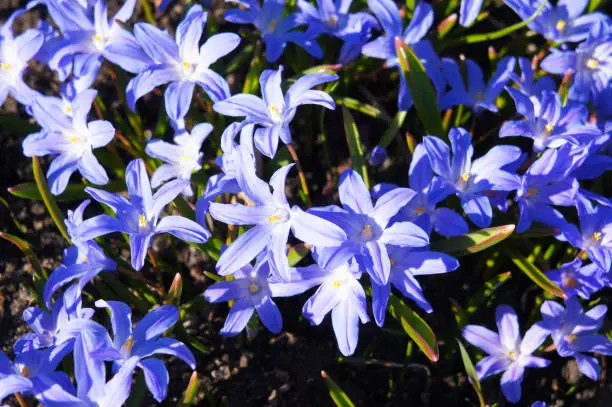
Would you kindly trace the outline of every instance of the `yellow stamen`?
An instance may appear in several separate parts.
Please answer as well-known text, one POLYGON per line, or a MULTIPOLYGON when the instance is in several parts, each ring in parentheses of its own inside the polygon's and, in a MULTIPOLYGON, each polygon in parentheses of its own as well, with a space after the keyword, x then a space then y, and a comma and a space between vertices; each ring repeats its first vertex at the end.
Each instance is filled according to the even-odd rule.
POLYGON ((64 112, 67 114, 72 114, 72 110, 71 106, 67 106, 64 108, 64 112))
POLYGON ((416 210, 417 214, 420 215, 424 213, 425 212, 423 208, 422 207, 418 207, 416 210))
POLYGON ((1 69, 7 71, 11 69, 12 65, 8 64, 9 63, 2 62, 0 65, 1 69))
POLYGON ((273 104, 269 106, 269 109, 272 116, 273 120, 280 120, 282 116, 281 115, 280 109, 274 104, 273 104))
POLYGON ((100 35, 96 34, 94 36, 93 34, 92 40, 95 42, 100 42, 102 41, 102 37, 100 35))
POLYGON ((599 64, 599 62, 598 60, 593 58, 589 58, 586 62, 585 65, 590 69, 594 69, 598 68, 599 64))
POLYGON ((389 259, 391 265, 394 265, 395 264, 395 260, 392 258, 389 259))
POLYGON ((277 24, 277 21, 276 20, 272 20, 269 24, 268 27, 270 31, 273 31, 275 28, 277 24))
POLYGON ((139 215, 138 221, 138 225, 140 229, 145 228, 148 226, 148 222, 145 216, 143 215, 139 215))
POLYGON ((593 232, 593 237, 591 238, 595 241, 597 241, 601 240, 602 236, 602 233, 600 232, 595 232, 594 234, 593 232))
POLYGON ((333 15, 329 17, 328 21, 331 26, 335 26, 337 23, 337 17, 334 15, 333 15))
POLYGON ((535 195, 538 191, 537 189, 533 188, 529 189, 528 188, 526 195, 527 197, 535 195))
POLYGON ((578 336, 574 334, 570 334, 565 337, 566 339, 570 344, 576 341, 577 337, 578 336))
POLYGON ((510 351, 509 353, 509 357, 513 359, 516 357, 516 352, 514 351, 510 351))
POLYGON ((123 349, 129 353, 132 349, 134 344, 134 341, 131 335, 126 341, 124 345, 123 344, 123 349))
POLYGON ((563 31, 567 25, 567 22, 563 20, 559 20, 556 24, 556 29, 559 31, 563 31))
POLYGON ((275 223, 279 221, 282 220, 282 217, 277 215, 273 215, 268 218, 268 222, 275 223))
POLYGON ((340 280, 335 280, 333 283, 333 287, 336 288, 338 288, 342 286, 342 281, 340 280))
POLYGON ((368 238, 370 238, 372 235, 373 234, 372 229, 370 225, 366 224, 363 229, 362 232, 362 236, 368 238))
POLYGON ((71 143, 77 143, 79 140, 79 138, 75 136, 73 136, 72 138, 71 136, 71 140, 70 138, 71 143))
POLYGON ((28 377, 29 375, 29 371, 28 367, 23 367, 21 373, 23 377, 28 377))
POLYGON ((468 173, 465 173, 461 175, 461 179, 464 183, 468 182, 469 178, 470 177, 468 173))
POLYGON ((253 293, 257 292, 259 287, 258 288, 257 284, 253 283, 250 285, 250 289, 251 293, 253 293))
POLYGON ((574 278, 572 277, 568 277, 564 285, 568 288, 574 288, 576 286, 576 282, 574 278))
POLYGON ((550 134, 552 131, 554 127, 554 125, 550 122, 546 124, 545 129, 548 134, 550 134))

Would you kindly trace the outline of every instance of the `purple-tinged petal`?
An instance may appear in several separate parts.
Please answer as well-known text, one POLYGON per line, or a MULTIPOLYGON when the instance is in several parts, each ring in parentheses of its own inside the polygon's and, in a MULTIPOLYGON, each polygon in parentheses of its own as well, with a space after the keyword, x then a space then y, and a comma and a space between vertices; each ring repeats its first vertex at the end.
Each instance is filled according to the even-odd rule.
POLYGON ((241 299, 236 301, 231 308, 224 325, 220 333, 225 336, 234 336, 240 333, 245 328, 255 309, 246 299, 241 299))
POLYGON ((138 365, 143 371, 147 387, 152 394, 154 399, 158 402, 162 402, 166 398, 169 380, 169 374, 164 364, 160 359, 150 358, 141 361, 138 365))
POLYGON ((511 363, 511 360, 504 355, 494 355, 485 357, 479 361, 475 367, 477 375, 480 380, 490 376, 496 375, 507 370, 511 363))
POLYGON ((254 258, 268 245, 271 228, 270 226, 259 225, 248 230, 237 238, 221 255, 217 263, 217 272, 221 275, 227 275, 236 271, 250 262, 254 258))
POLYGON ((521 396, 521 383, 523 379, 524 372, 525 368, 517 363, 510 364, 510 366, 502 376, 501 380, 501 384, 502 392, 507 400, 512 403, 516 403, 520 400, 521 396))
POLYGON ((270 123, 267 108, 263 100, 254 95, 242 94, 238 94, 221 101, 217 102, 213 105, 213 109, 218 113, 228 116, 237 117, 248 117, 260 123, 270 123))
POLYGON ((292 230, 295 237, 306 243, 323 247, 330 246, 335 246, 340 244, 347 239, 346 233, 339 227, 329 221, 304 211, 297 207, 293 207, 291 214, 291 218, 292 230))
POLYGON ((414 197, 415 193, 412 189, 406 188, 396 188, 386 193, 378 199, 373 210, 370 215, 371 215, 382 228, 386 227, 390 219, 414 197))
POLYGON ((152 234, 148 233, 144 234, 132 234, 129 236, 131 253, 131 264, 134 269, 138 271, 141 270, 144 265, 146 256, 151 243, 152 234))
POLYGON ((429 236, 425 231, 413 223, 411 222, 397 222, 392 225, 383 231, 380 241, 386 244, 390 244, 405 247, 423 247, 429 245, 429 236))
POLYGON ((255 308, 259 317, 261 321, 267 329, 273 333, 279 333, 282 328, 282 317, 280 312, 277 306, 274 302, 270 297, 265 297, 261 302, 256 304, 255 308))
POLYGON ((237 34, 231 33, 222 33, 211 36, 206 41, 200 48, 199 56, 199 64, 203 66, 208 67, 222 57, 230 53, 235 49, 236 49, 240 42, 240 38, 237 34))
POLYGON ((459 10, 460 17, 459 22, 463 27, 467 27, 473 24, 480 12, 482 6, 483 0, 462 0, 460 6, 460 12, 459 10))
POLYGON ((519 346, 520 336, 518 318, 514 310, 509 305, 499 305, 496 310, 496 320, 501 344, 507 349, 515 349, 519 346))
POLYGON ((116 348, 119 349, 124 345, 132 333, 131 310, 127 304, 117 301, 111 301, 97 300, 94 305, 98 308, 108 308, 110 313, 112 330, 113 330, 113 342, 116 348))
POLYGON ((317 290, 306 302, 303 307, 303 315, 314 325, 320 325, 326 315, 340 303, 341 299, 335 287, 330 283, 323 283, 317 290))
POLYGON ((474 224, 481 228, 489 227, 492 219, 492 208, 488 197, 472 194, 464 194, 461 198, 461 204, 466 214, 474 224))
POLYGON ((340 178, 339 185, 339 196, 344 208, 356 213, 370 214, 373 210, 372 200, 369 192, 363 180, 359 174, 352 169, 348 169, 343 172, 340 178))
POLYGON ((503 355, 504 353, 500 339, 498 334, 482 326, 476 325, 468 325, 463 328, 462 333, 463 337, 471 344, 483 350, 491 355, 503 355))
POLYGON ((205 243, 210 236, 210 232, 199 224, 191 220, 181 216, 166 216, 160 220, 155 229, 155 233, 168 233, 185 241, 197 243, 205 243))
POLYGON ((134 327, 133 336, 134 342, 143 341, 147 341, 156 339, 173 326, 179 320, 179 313, 177 308, 171 305, 163 305, 151 311, 134 327))

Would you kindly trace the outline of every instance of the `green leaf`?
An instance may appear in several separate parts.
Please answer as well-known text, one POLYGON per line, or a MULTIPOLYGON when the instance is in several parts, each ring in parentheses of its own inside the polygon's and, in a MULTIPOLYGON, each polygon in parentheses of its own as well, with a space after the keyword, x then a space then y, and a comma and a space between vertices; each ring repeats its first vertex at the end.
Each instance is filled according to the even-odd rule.
POLYGON ((486 302, 501 285, 511 277, 512 273, 510 272, 504 272, 494 277, 489 280, 479 289, 477 293, 468 300, 467 307, 467 314, 473 314, 482 304, 486 302))
POLYGON ((483 398, 481 384, 479 380, 474 366, 469 355, 464 346, 459 339, 456 339, 457 343, 458 343, 462 360, 466 373, 469 378, 472 385, 477 394, 479 401, 481 407, 485 407, 486 405, 483 398))
POLYGON ((435 335, 433 331, 425 321, 416 313, 411 309, 400 299, 391 293, 388 305, 390 313, 393 317, 400 322, 404 330, 431 361, 436 362, 439 358, 439 354, 438 347, 435 335))
POLYGON ((448 298, 451 303, 451 309, 454 315, 458 327, 461 328, 467 325, 468 317, 466 312, 463 308, 457 301, 452 298, 448 298))
POLYGON ((511 259, 514 264, 522 271, 536 284, 549 293, 564 299, 568 298, 565 292, 548 278, 546 275, 519 253, 510 248, 506 247, 503 249, 511 259))
POLYGON ((367 104, 363 103, 356 99, 348 97, 344 97, 335 99, 335 103, 339 105, 344 106, 352 110, 358 111, 371 117, 388 121, 392 120, 379 109, 374 106, 367 104))
POLYGON ((472 34, 443 43, 439 52, 440 52, 451 47, 489 41, 501 38, 529 25, 540 13, 544 8, 547 3, 547 0, 541 0, 541 3, 537 10, 527 19, 523 21, 494 32, 482 34, 472 34))
POLYGON ((56 202, 55 198, 51 193, 48 186, 46 178, 39 161, 38 157, 34 156, 32 157, 33 167, 33 171, 35 180, 38 190, 47 209, 58 229, 64 238, 71 244, 71 241, 68 235, 64 221, 64 217, 56 202))
POLYGON ((193 371, 189 381, 188 385, 183 394, 183 398, 178 404, 179 407, 184 407, 192 405, 197 394, 198 380, 198 375, 197 371, 193 371))
POLYGON ((343 105, 342 110, 344 121, 345 132, 351 156, 352 164, 353 169, 361 175, 368 189, 370 188, 370 186, 366 163, 364 156, 359 134, 356 124, 348 108, 343 105))
POLYGON ((243 93, 250 94, 256 94, 259 90, 259 77, 265 66, 265 62, 261 56, 261 44, 257 44, 253 58, 250 64, 250 68, 246 76, 243 87, 243 93))
POLYGON ((329 376, 326 372, 322 370, 321 372, 321 376, 324 380, 329 390, 330 395, 332 399, 337 407, 354 407, 354 404, 346 394, 329 376))
POLYGON ((424 127, 427 134, 435 135, 442 138, 446 138, 446 134, 444 131, 437 103, 436 93, 422 63, 409 46, 403 42, 402 38, 396 37, 395 42, 395 47, 399 60, 401 69, 401 73, 404 77, 410 90, 418 116, 424 127))
POLYGON ((26 257, 34 269, 37 274, 42 278, 46 280, 47 276, 46 272, 43 270, 39 260, 36 254, 28 242, 23 239, 13 235, 4 232, 0 232, 0 237, 10 242, 20 249, 26 257))
MULTIPOLYGON (((42 197, 35 183, 21 183, 9 188, 8 187, 8 192, 15 196, 25 199, 38 200, 42 200, 42 197)), ((63 202, 66 201, 74 201, 86 199, 88 196, 84 190, 86 185, 69 184, 64 192, 56 197, 57 201, 63 202)), ((104 190, 111 192, 120 192, 126 190, 125 182, 121 180, 113 180, 104 186, 104 190)))
POLYGON ((452 254, 453 256, 458 257, 479 252, 497 244, 505 239, 513 233, 516 225, 506 225, 479 230, 462 235, 431 243, 431 250, 452 254))
POLYGON ((407 111, 398 111, 396 115, 391 123, 383 135, 378 144, 378 146, 386 149, 391 143, 395 137, 398 133, 404 122, 407 115, 407 111))
POLYGON ((310 253, 310 248, 304 244, 297 244, 292 247, 288 252, 289 267, 293 267, 305 257, 310 253))

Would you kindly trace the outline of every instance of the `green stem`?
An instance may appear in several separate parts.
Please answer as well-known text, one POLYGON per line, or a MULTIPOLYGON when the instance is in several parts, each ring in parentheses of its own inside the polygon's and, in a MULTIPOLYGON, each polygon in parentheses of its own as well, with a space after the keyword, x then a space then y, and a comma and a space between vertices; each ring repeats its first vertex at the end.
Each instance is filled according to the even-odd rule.
POLYGON ((145 18, 147 22, 155 26, 156 26, 156 23, 152 9, 148 1, 149 0, 140 0, 141 5, 143 9, 144 15, 145 13, 145 18))

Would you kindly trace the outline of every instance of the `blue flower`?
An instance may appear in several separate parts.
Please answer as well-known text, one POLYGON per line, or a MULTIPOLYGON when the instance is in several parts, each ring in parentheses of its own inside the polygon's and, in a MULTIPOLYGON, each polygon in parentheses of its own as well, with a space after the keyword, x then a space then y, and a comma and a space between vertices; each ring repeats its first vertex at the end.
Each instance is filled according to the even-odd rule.
MULTIPOLYGON (((588 0, 559 0, 554 8, 549 2, 545 0, 546 3, 542 11, 537 15, 535 19, 528 24, 528 27, 552 41, 561 43, 566 42, 578 42, 582 41, 586 38, 591 27, 599 22, 604 22, 609 19, 605 14, 597 12, 582 15, 589 2, 588 0)), ((541 1, 521 0, 504 0, 505 4, 512 8, 523 20, 526 20, 537 11, 541 4, 541 1)))
POLYGON ((553 206, 573 206, 579 186, 577 180, 570 175, 575 166, 570 145, 557 149, 547 149, 542 154, 529 168, 521 178, 517 188, 515 201, 519 203, 520 218, 516 230, 519 234, 528 230, 534 220, 549 226, 557 228, 563 227, 567 224, 562 214, 553 206))
POLYGON ((461 0, 459 13, 460 17, 459 21, 462 26, 467 27, 473 24, 479 14, 483 4, 483 0, 461 0))
POLYGON ((23 75, 27 68, 28 61, 37 53, 42 46, 44 41, 44 36, 39 30, 33 29, 28 29, 23 33, 15 37, 12 28, 15 19, 25 12, 22 8, 13 12, 0 28, 0 105, 2 105, 9 94, 13 96, 18 102, 27 105, 33 102, 39 94, 30 88, 23 80, 23 75))
POLYGON ((559 355, 563 357, 574 357, 581 372, 594 381, 598 378, 600 370, 597 358, 582 354, 586 352, 595 352, 605 355, 612 355, 612 343, 606 336, 596 333, 602 326, 607 310, 606 305, 597 305, 585 313, 577 297, 573 296, 566 301, 565 308, 560 304, 552 301, 546 301, 540 308, 543 318, 540 324, 549 331, 559 355))
POLYGON ((48 1, 47 6, 55 21, 62 31, 63 37, 54 42, 52 54, 48 62, 50 68, 58 72, 61 80, 65 79, 67 74, 71 73, 87 87, 93 85, 104 58, 120 66, 125 70, 132 73, 138 73, 153 62, 141 49, 133 35, 120 25, 129 20, 133 13, 136 0, 127 0, 113 17, 109 18, 106 4, 104 0, 96 0, 93 9, 93 16, 90 8, 83 8, 72 2, 48 1))
POLYGON ((511 78, 523 93, 530 97, 533 96, 540 98, 542 91, 549 91, 554 92, 556 89, 556 85, 554 79, 549 76, 543 76, 536 80, 535 79, 535 73, 530 60, 524 57, 519 57, 518 62, 521 72, 520 76, 514 73, 511 74, 511 78))
POLYGON ((576 200, 576 205, 580 221, 580 231, 575 225, 567 224, 563 230, 563 233, 566 238, 573 246, 585 251, 589 254, 590 259, 596 264, 605 272, 612 270, 612 208, 602 204, 595 206, 587 199, 579 195, 576 200))
POLYGON ((503 372, 501 379, 501 389, 506 399, 512 403, 517 403, 521 398, 521 383, 524 376, 525 368, 543 368, 551 364, 549 360, 531 355, 542 345, 548 335, 548 331, 538 324, 534 324, 525 334, 525 336, 521 339, 517 315, 509 305, 500 305, 496 311, 496 318, 498 333, 493 332, 483 326, 475 325, 468 325, 463 328, 462 334, 468 342, 489 354, 477 363, 476 370, 478 377, 481 380, 489 376, 496 375, 503 372))
POLYGON ((322 58, 323 51, 310 34, 292 30, 302 23, 298 13, 293 13, 283 16, 286 0, 264 0, 261 6, 259 0, 225 0, 225 2, 237 4, 247 8, 243 9, 236 8, 227 10, 224 16, 227 21, 238 24, 252 24, 259 30, 266 46, 267 62, 274 62, 279 59, 288 42, 292 42, 306 50, 309 54, 316 58, 322 58))
POLYGON ((371 167, 376 167, 380 166, 387 160, 388 156, 387 151, 383 148, 379 146, 375 146, 371 152, 370 157, 368 161, 371 167))
POLYGON ((361 52, 362 46, 370 39, 371 28, 378 28, 378 23, 371 15, 365 12, 349 13, 352 0, 316 0, 317 8, 305 0, 298 0, 297 5, 300 9, 298 21, 304 24, 308 25, 308 32, 310 37, 316 37, 322 34, 334 36, 344 41, 340 52, 339 63, 345 64, 356 58, 361 52))
MULTIPOLYGON (((409 25, 403 30, 403 24, 399 10, 393 0, 368 0, 368 6, 375 15, 384 31, 384 35, 379 37, 363 46, 362 53, 367 56, 385 60, 388 67, 400 67, 395 46, 396 38, 400 39, 412 48, 423 64, 427 73, 432 80, 438 92, 443 92, 446 83, 441 71, 441 61, 429 41, 423 39, 431 27, 434 21, 434 12, 430 4, 425 2, 419 2, 414 11, 409 25)), ((398 109, 407 111, 414 103, 404 76, 400 74, 400 86, 398 98, 398 109)))
POLYGON ((56 100, 40 97, 31 106, 33 116, 42 127, 42 132, 30 134, 23 142, 23 152, 27 157, 50 155, 56 156, 48 170, 47 175, 51 192, 55 195, 62 193, 65 189, 72 174, 77 171, 93 184, 100 185, 106 184, 109 180, 105 170, 93 154, 93 149, 105 146, 112 140, 115 134, 115 130, 111 123, 103 120, 87 121, 87 117, 97 93, 95 90, 84 90, 74 97, 70 106, 66 105, 63 110, 58 111, 56 100))
POLYGON ((205 123, 201 123, 193 127, 191 133, 182 132, 175 135, 173 144, 157 139, 153 139, 148 142, 145 150, 148 155, 162 160, 164 164, 157 168, 151 178, 151 186, 155 188, 159 187, 162 183, 173 179, 184 180, 187 184, 183 193, 187 196, 192 196, 193 192, 190 182, 192 173, 201 169, 201 163, 203 154, 200 151, 203 142, 213 130, 212 125, 205 123))
POLYGON ((564 51, 553 49, 551 53, 542 61, 541 66, 545 71, 555 74, 564 75, 571 69, 573 80, 569 90, 569 99, 584 103, 597 99, 599 94, 605 90, 612 75, 612 50, 609 24, 600 22, 592 26, 586 41, 582 42, 574 51, 564 51))
POLYGON ((570 262, 563 264, 560 268, 546 273, 547 277, 556 284, 562 288, 569 297, 577 295, 585 299, 589 299, 590 295, 604 287, 604 281, 602 277, 602 271, 596 263, 591 263, 585 266, 582 265, 582 261, 578 258, 570 262))
POLYGON ((207 16, 200 5, 193 5, 176 29, 176 41, 165 31, 146 23, 135 24, 134 32, 136 39, 144 51, 154 62, 129 82, 127 88, 127 103, 134 111, 136 101, 156 87, 170 82, 165 92, 165 105, 166 111, 171 120, 177 123, 177 127, 182 128, 183 120, 189 109, 195 85, 201 86, 214 103, 230 96, 229 85, 219 74, 210 69, 210 65, 234 50, 240 42, 240 37, 233 33, 224 33, 213 35, 199 48, 199 44, 207 16))
POLYGON ((323 91, 312 90, 313 87, 338 79, 338 75, 318 74, 307 74, 298 79, 287 91, 284 96, 281 87, 281 77, 283 69, 281 65, 278 70, 264 70, 260 77, 260 83, 262 91, 262 98, 248 94, 237 94, 214 104, 213 109, 217 112, 227 116, 240 117, 246 117, 246 123, 252 123, 262 126, 255 131, 254 140, 256 148, 271 159, 275 156, 279 139, 286 144, 290 144, 292 139, 289 124, 293 119, 298 106, 306 104, 315 104, 334 110, 336 105, 330 95, 323 91))
MULTIPOLYGON (((290 207, 285 194, 285 182, 288 171, 292 168, 293 164, 278 169, 271 178, 269 185, 250 171, 241 171, 237 181, 243 191, 256 206, 248 206, 237 204, 210 203, 209 211, 214 218, 227 224, 240 225, 256 225, 237 238, 222 254, 217 263, 217 272, 222 275, 232 274, 246 265, 262 251, 268 255, 274 274, 284 280, 289 282, 290 272, 287 255, 287 242, 290 231, 299 239, 307 243, 328 246, 339 245, 346 237, 345 233, 337 226, 330 222, 303 211, 297 206, 290 207), (272 185, 273 192, 269 192, 272 185)), ((242 162, 249 163, 249 158, 243 158, 249 153, 244 153, 242 162)), ((248 163, 247 168, 253 168, 248 163)))
POLYGON ((176 324, 179 318, 179 312, 177 308, 171 305, 163 305, 151 311, 140 320, 132 330, 131 311, 129 306, 123 302, 98 300, 95 304, 97 308, 108 308, 110 315, 113 334, 112 347, 102 348, 92 353, 91 358, 112 360, 115 374, 122 370, 122 376, 124 383, 120 386, 128 389, 128 394, 132 383, 132 373, 136 367, 142 369, 147 386, 156 401, 161 402, 166 398, 169 379, 169 375, 164 363, 152 355, 170 355, 181 359, 193 369, 197 366, 192 353, 186 345, 175 339, 161 336, 169 329, 176 324), (133 363, 136 358, 137 364, 133 363))
POLYGON ((454 193, 461 199, 461 204, 468 217, 479 227, 488 227, 492 219, 492 208, 489 198, 486 193, 490 191, 509 191, 516 188, 519 177, 502 169, 508 165, 521 158, 521 150, 517 147, 505 145, 493 147, 487 154, 480 158, 472 161, 473 151, 470 134, 462 128, 452 128, 449 132, 453 156, 451 161, 449 146, 442 140, 434 136, 425 136, 423 142, 433 171, 439 176, 441 184, 441 190, 437 192, 439 199, 454 193))
POLYGON ((372 205, 372 198, 362 178, 353 170, 349 169, 342 173, 339 186, 339 196, 344 209, 333 206, 320 208, 312 208, 310 212, 336 223, 346 234, 346 240, 338 247, 320 248, 321 256, 321 264, 325 267, 331 262, 336 262, 343 258, 347 260, 354 256, 361 267, 367 272, 374 283, 385 286, 389 280, 391 265, 387 249, 387 245, 395 245, 405 247, 423 247, 429 245, 429 236, 423 229, 410 222, 399 222, 391 224, 390 220, 416 193, 408 188, 396 188, 384 194, 377 200, 376 205, 372 205))
MULTIPOLYGON (((320 325, 327 314, 331 312, 332 325, 339 349, 344 356, 349 356, 353 354, 357 346, 359 333, 359 323, 365 323, 369 322, 365 292, 359 281, 361 274, 356 264, 339 261, 328 263, 326 267, 322 266, 309 277, 306 281, 315 281, 319 286, 315 293, 307 300, 303 307, 303 315, 313 325, 320 325)), ((314 266, 313 270, 316 270, 318 266, 314 266)))
POLYGON ((92 240, 84 241, 79 241, 78 230, 83 221, 83 213, 91 200, 85 200, 74 211, 68 210, 68 217, 65 222, 70 236, 75 244, 64 250, 62 264, 50 274, 48 279, 44 286, 43 299, 48 308, 50 307, 52 297, 58 289, 75 280, 79 280, 77 285, 79 292, 79 296, 83 288, 87 284, 102 271, 115 271, 117 266, 115 261, 106 256, 104 252, 96 242, 92 240))
POLYGON ((495 113, 499 110, 494 102, 512 76, 516 63, 516 59, 512 57, 504 57, 498 64, 494 76, 490 79, 488 83, 485 83, 482 70, 475 61, 468 58, 465 62, 467 70, 467 89, 464 83, 458 63, 450 58, 443 58, 442 63, 442 67, 445 78, 451 88, 448 92, 440 97, 439 104, 440 110, 444 110, 457 105, 464 105, 470 107, 476 114, 480 113, 484 110, 488 110, 495 113))
POLYGON ((107 215, 99 215, 88 219, 79 225, 77 234, 81 240, 88 240, 117 231, 128 234, 130 239, 132 268, 139 270, 143 267, 146 255, 154 235, 164 233, 169 233, 181 239, 192 242, 203 243, 210 237, 210 232, 195 222, 180 216, 167 216, 160 219, 160 215, 165 206, 179 195, 185 187, 185 182, 180 180, 171 181, 163 185, 153 196, 143 160, 137 159, 129 163, 125 175, 127 187, 130 195, 130 201, 120 195, 89 187, 84 190, 93 198, 110 207, 118 218, 107 215))
POLYGON ((589 141, 601 135, 600 129, 588 122, 589 113, 587 107, 581 104, 570 103, 563 106, 560 96, 556 92, 543 91, 539 97, 529 97, 520 91, 512 88, 506 88, 515 102, 517 112, 523 116, 526 120, 513 120, 505 122, 500 130, 499 137, 520 136, 534 139, 533 150, 539 152, 546 148, 557 148, 567 143, 579 146, 587 145, 589 141))

